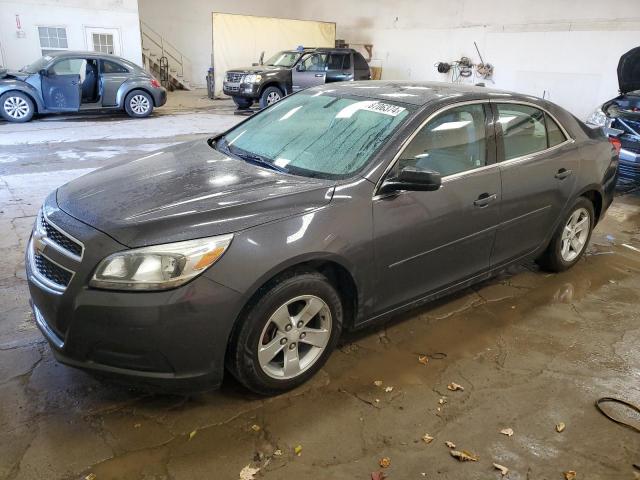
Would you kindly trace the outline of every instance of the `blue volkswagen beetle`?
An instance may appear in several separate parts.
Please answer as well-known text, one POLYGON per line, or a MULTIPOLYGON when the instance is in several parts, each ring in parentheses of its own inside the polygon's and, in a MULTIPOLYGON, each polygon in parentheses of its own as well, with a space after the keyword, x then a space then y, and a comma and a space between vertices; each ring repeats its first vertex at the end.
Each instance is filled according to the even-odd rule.
POLYGON ((18 71, 0 69, 0 116, 10 122, 26 122, 32 119, 34 114, 104 110, 124 110, 132 117, 142 118, 151 114, 154 108, 164 105, 167 97, 166 90, 153 76, 140 67, 125 59, 104 53, 64 51, 49 54, 24 67, 18 71))

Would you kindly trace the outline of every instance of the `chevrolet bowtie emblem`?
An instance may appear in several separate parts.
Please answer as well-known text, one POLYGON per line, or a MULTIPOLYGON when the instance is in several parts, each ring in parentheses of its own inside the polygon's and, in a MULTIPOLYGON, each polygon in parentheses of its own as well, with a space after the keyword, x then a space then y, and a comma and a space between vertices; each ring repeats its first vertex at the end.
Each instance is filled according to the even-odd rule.
POLYGON ((33 246, 34 252, 40 254, 44 253, 44 251, 46 247, 43 234, 37 231, 36 230, 33 234, 33 246))

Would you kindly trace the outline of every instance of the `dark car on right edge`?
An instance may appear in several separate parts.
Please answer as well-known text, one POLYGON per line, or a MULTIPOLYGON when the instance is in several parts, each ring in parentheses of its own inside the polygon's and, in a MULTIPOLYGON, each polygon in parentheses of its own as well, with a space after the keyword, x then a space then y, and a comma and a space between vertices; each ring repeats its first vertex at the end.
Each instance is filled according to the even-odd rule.
POLYGON ((586 123, 592 126, 603 127, 611 142, 619 152, 619 175, 621 179, 640 182, 640 47, 636 47, 622 55, 619 61, 617 72, 619 84, 620 95, 606 102, 592 113, 586 123))
POLYGON ((230 70, 226 72, 223 87, 224 94, 231 96, 238 107, 244 109, 248 108, 256 101, 264 108, 280 100, 285 96, 303 89, 332 82, 360 80, 370 80, 371 76, 369 66, 363 56, 352 48, 301 48, 300 49, 278 52, 262 64, 230 70))

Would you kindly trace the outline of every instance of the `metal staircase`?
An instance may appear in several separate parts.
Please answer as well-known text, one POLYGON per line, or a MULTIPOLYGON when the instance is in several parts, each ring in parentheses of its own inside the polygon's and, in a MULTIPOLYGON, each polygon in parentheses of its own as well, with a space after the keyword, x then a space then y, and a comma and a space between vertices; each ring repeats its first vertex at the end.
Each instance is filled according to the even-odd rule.
POLYGON ((143 21, 140 21, 140 26, 142 46, 143 65, 145 69, 159 78, 165 87, 171 90, 178 89, 191 90, 192 69, 190 60, 184 56, 181 52, 143 21))

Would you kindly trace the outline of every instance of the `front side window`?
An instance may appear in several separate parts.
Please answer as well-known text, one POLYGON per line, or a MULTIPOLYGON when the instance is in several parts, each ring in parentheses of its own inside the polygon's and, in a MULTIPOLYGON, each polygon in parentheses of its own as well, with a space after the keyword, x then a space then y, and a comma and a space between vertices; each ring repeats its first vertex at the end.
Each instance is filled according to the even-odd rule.
POLYGON ((306 71, 325 71, 327 63, 327 54, 312 54, 307 57, 302 61, 301 66, 302 66, 301 70, 306 71))
POLYGON ((503 133, 504 159, 507 160, 533 154, 564 142, 567 138, 552 118, 541 110, 531 106, 516 104, 497 104, 498 118, 503 133))
POLYGON ((377 151, 411 114, 416 107, 397 102, 368 99, 361 97, 336 96, 310 89, 281 101, 233 129, 217 142, 216 149, 249 161, 258 161, 292 174, 329 179, 347 178, 363 168, 377 151))
POLYGON ((38 27, 38 31, 41 49, 43 57, 54 51, 64 50, 68 48, 66 29, 62 27, 38 27))
POLYGON ((472 104, 448 109, 438 115, 421 128, 400 155, 397 168, 401 169, 408 166, 424 170, 439 172, 442 177, 478 168, 486 164, 486 136, 484 108, 482 104, 472 104))
POLYGON ((86 60, 82 59, 65 59, 57 62, 51 67, 50 66, 49 72, 54 75, 68 75, 75 74, 83 76, 86 70, 86 60))

